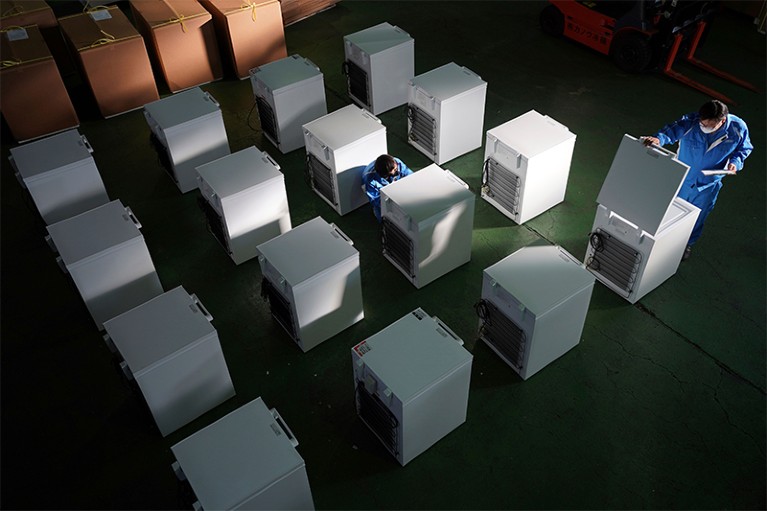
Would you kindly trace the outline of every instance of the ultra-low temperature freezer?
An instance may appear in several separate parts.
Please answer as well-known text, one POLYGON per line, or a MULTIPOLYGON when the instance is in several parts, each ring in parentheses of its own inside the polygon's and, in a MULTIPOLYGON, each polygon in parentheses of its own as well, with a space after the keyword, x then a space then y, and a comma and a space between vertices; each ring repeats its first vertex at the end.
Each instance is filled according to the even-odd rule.
POLYGON ((222 115, 218 102, 207 92, 196 87, 148 104, 144 106, 144 116, 151 130, 151 140, 157 150, 159 159, 183 194, 198 187, 196 167, 229 154, 230 150, 222 115))
POLYGON ((198 202, 206 217, 210 232, 221 244, 235 263, 239 264, 256 256, 258 245, 290 230, 291 224, 284 178, 279 166, 268 154, 252 146, 203 165, 197 168, 201 197, 198 202))
POLYGON ((49 242, 59 254, 58 261, 63 270, 70 275, 98 328, 102 330, 104 322, 161 294, 163 290, 143 236, 139 230, 141 225, 130 209, 125 207, 118 199, 86 212, 48 226, 49 242))
POLYGON ((549 117, 532 110, 518 117, 492 129, 487 132, 482 182, 481 197, 517 224, 521 224, 553 207, 564 200, 576 136, 568 128, 549 117))
POLYGON ((71 217, 107 203, 109 199, 94 159, 91 155, 93 150, 85 137, 75 130, 68 131, 10 149, 9 160, 22 187, 27 189, 44 222, 48 225, 71 217))
POLYGON ((266 138, 284 154, 304 146, 304 138, 303 125, 326 114, 327 110, 323 75, 319 68, 309 60, 298 55, 293 55, 255 68, 250 71, 251 84, 257 107, 261 128, 266 138))
POLYGON ((470 260, 475 200, 475 196, 464 182, 448 170, 443 169, 434 163, 381 189, 382 229, 383 255, 411 281, 415 287, 420 288, 470 260))
POLYGON ((598 206, 585 258, 587 268, 606 286, 633 303, 668 279, 676 272, 700 210, 695 206, 676 196, 690 167, 678 160, 675 153, 656 146, 648 147, 631 135, 624 135, 597 199, 598 206))
POLYGON ((319 216, 257 247, 262 275, 261 294, 269 302, 272 316, 282 326, 301 349, 305 352, 364 318, 363 312, 359 255, 351 240, 334 225, 328 223, 319 216))
POLYGON ((581 263, 559 246, 536 244, 519 249, 483 271, 482 298, 475 306, 479 318, 479 337, 525 380, 567 352, 579 343, 594 286, 594 278, 581 263))
POLYGON ((354 105, 349 105, 303 125, 307 156, 306 165, 312 189, 341 216, 367 203, 368 199, 363 187, 362 174, 365 167, 381 155, 387 153, 386 129, 378 118, 372 114, 354 105))
POLYGON ((467 412, 472 356, 463 346, 463 341, 436 317, 430 317, 422 309, 418 308, 352 348, 351 353, 354 376, 355 402, 357 414, 402 466, 406 464, 465 422, 467 412))
POLYGON ((190 295, 179 286, 105 322, 105 341, 122 356, 121 366, 127 378, 135 381, 162 435, 166 436, 236 394, 234 389, 216 330, 211 324, 213 318, 194 294, 190 295))
POLYGON ((487 83, 470 70, 452 62, 415 77, 409 80, 407 118, 408 142, 417 149, 438 164, 451 160, 481 146, 482 141, 485 103, 487 83))
POLYGON ((408 102, 408 81, 414 77, 414 41, 411 36, 400 28, 385 22, 344 37, 345 62, 343 68, 347 81, 347 91, 350 97, 355 103, 377 115, 408 102))
POLYGON ((197 500, 194 504, 194 509, 213 510, 255 509, 268 510, 313 510, 314 506, 304 460, 297 451, 298 441, 276 409, 267 407, 260 396, 172 446, 171 450, 176 459, 172 467, 180 480, 189 484, 197 500))

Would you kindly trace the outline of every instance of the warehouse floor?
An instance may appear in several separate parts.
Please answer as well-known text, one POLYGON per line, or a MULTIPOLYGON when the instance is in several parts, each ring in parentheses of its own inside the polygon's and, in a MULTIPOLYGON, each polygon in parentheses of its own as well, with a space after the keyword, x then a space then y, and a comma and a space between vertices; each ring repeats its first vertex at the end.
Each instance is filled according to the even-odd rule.
MULTIPOLYGON (((262 135, 249 82, 229 79, 201 86, 220 102, 232 152, 254 145, 272 155, 285 175, 293 227, 318 216, 341 227, 360 252, 365 319, 304 354, 272 319, 260 292, 261 273, 256 259, 236 267, 209 232, 197 203, 198 191, 181 194, 157 161, 141 110, 100 120, 82 82, 72 75, 65 77, 111 200, 119 199, 135 212, 165 291, 180 286, 197 295, 212 314, 237 395, 164 439, 121 374, 69 278, 61 272, 45 240, 45 227, 8 167, 7 156, 14 143, 4 129, 2 144, 2 509, 181 509, 186 506, 171 468, 171 446, 257 396, 277 409, 299 439, 317 509, 707 508, 765 509, 765 497, 765 97, 679 64, 678 69, 737 100, 733 112, 747 120, 755 148, 741 175, 729 178, 692 258, 681 264, 676 275, 633 305, 599 283, 595 286, 580 345, 525 382, 476 337, 478 322, 473 306, 480 296, 482 270, 525 245, 543 239, 583 259, 601 185, 623 134, 646 135, 706 101, 706 95, 657 74, 625 75, 607 58, 573 42, 544 35, 537 20, 544 2, 346 2, 285 29, 289 54, 307 56, 323 70, 329 112, 349 104, 342 72, 343 36, 387 20, 415 38, 416 75, 453 61, 479 74, 488 84, 484 126, 486 130, 533 109, 556 119, 577 135, 565 201, 523 225, 516 225, 479 197, 483 147, 443 164, 466 181, 477 196, 471 261, 418 291, 381 254, 380 230, 368 205, 341 217, 307 187, 303 149, 283 155, 262 135), (350 347, 418 307, 440 318, 460 336, 474 356, 467 422, 402 468, 355 415, 350 347)), ((698 57, 765 88, 765 44, 748 17, 727 10, 714 22, 698 57)), ((407 143, 403 107, 378 115, 387 128, 389 151, 417 170, 431 162, 407 143)))

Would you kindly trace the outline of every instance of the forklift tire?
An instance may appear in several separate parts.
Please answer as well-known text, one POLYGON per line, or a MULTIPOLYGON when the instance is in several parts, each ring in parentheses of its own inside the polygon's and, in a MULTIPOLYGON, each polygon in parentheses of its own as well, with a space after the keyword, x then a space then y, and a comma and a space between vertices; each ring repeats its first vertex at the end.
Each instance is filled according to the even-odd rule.
POLYGON ((617 36, 612 43, 611 52, 612 57, 616 64, 621 70, 632 73, 639 73, 645 70, 651 62, 653 53, 648 38, 642 34, 636 33, 630 33, 617 36))
POLYGON ((543 32, 549 35, 558 37, 563 35, 564 29, 564 16, 560 10, 554 5, 548 5, 540 12, 539 21, 543 32))

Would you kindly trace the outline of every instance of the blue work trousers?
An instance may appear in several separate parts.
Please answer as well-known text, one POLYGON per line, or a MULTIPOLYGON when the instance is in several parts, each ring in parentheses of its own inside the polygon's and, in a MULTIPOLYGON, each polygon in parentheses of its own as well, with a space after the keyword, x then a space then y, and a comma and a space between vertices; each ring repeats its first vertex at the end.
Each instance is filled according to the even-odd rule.
POLYGON ((701 210, 690 237, 687 245, 693 245, 701 235, 706 218, 714 208, 719 192, 722 187, 723 183, 719 181, 699 191, 697 186, 684 183, 678 194, 679 197, 696 206, 701 210))

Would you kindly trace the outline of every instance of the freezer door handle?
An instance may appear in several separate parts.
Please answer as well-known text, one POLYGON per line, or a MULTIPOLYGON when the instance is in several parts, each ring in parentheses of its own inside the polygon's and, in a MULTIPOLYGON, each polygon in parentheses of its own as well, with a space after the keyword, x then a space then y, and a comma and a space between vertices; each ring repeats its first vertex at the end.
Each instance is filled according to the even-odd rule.
POLYGON ((445 331, 449 335, 457 342, 462 346, 464 345, 464 341, 459 337, 446 325, 436 316, 432 316, 432 319, 437 323, 438 327, 445 331))
POLYGON ((205 94, 206 98, 216 105, 216 106, 220 108, 220 104, 219 103, 210 93, 206 91, 204 94, 205 94))
POLYGON ((570 130, 564 125, 552 118, 547 115, 544 116, 544 117, 548 123, 549 124, 555 127, 563 129, 566 131, 570 130))
POLYGON ((81 134, 80 136, 83 144, 91 155, 94 151, 92 147, 89 142, 85 136, 81 134))
POLYGON ((468 190, 469 189, 469 185, 449 170, 445 168, 445 172, 455 181, 463 187, 468 190))
POLYGON ((393 27, 395 31, 400 33, 406 36, 410 37, 410 34, 399 27, 395 26, 393 27))
MULTIPOLYGON (((667 157, 676 158, 677 154, 674 152, 664 148, 658 145, 653 145, 648 147, 647 153, 652 156, 657 157, 658 155, 667 157)), ((642 144, 644 143, 640 140, 637 142, 642 144)))
POLYGON ((178 481, 183 482, 187 480, 186 476, 178 461, 174 461, 171 466, 172 469, 178 481))
POLYGON ((56 261, 60 268, 63 273, 67 274, 68 272, 67 268, 66 267, 61 256, 57 256, 56 259, 56 261))
POLYGON ((279 413, 275 408, 271 408, 270 411, 273 417, 279 426, 287 436, 291 444, 296 447, 300 444, 292 432, 279 413))
POLYGON ((382 123, 380 119, 371 113, 365 110, 362 111, 363 115, 379 123, 380 124, 382 123))
POLYGON ((472 76, 477 78, 481 80, 481 77, 477 74, 467 68, 462 66, 462 71, 469 76, 472 76))
POLYGON ((329 224, 333 230, 343 239, 349 244, 349 245, 354 246, 354 244, 352 240, 344 233, 333 223, 329 224))
POLYGON ((263 151, 262 156, 263 161, 270 163, 278 170, 280 170, 280 166, 272 159, 268 153, 264 152, 263 151))
POLYGON ((194 303, 198 308, 205 318, 212 323, 213 317, 207 310, 203 305, 199 299, 196 294, 192 293, 190 296, 194 303))
POLYGON ((50 248, 54 253, 58 253, 58 250, 51 236, 50 235, 46 235, 44 239, 50 248))
MULTIPOLYGON (((311 66, 315 68, 317 71, 321 71, 319 67, 312 61, 308 58, 304 58, 303 60, 304 60, 306 64, 311 66)), ((292 56, 297 59, 299 58, 301 58, 297 55, 292 56)))
POLYGON ((103 339, 106 345, 110 351, 111 353, 116 354, 117 350, 116 346, 108 333, 103 334, 103 339))
POLYGON ((127 217, 126 219, 130 219, 139 230, 143 227, 135 215, 130 208, 131 207, 125 207, 125 210, 127 217))
POLYGON ((132 381, 134 379, 133 374, 128 366, 127 361, 126 363, 123 359, 119 364, 121 370, 128 381, 132 381))

